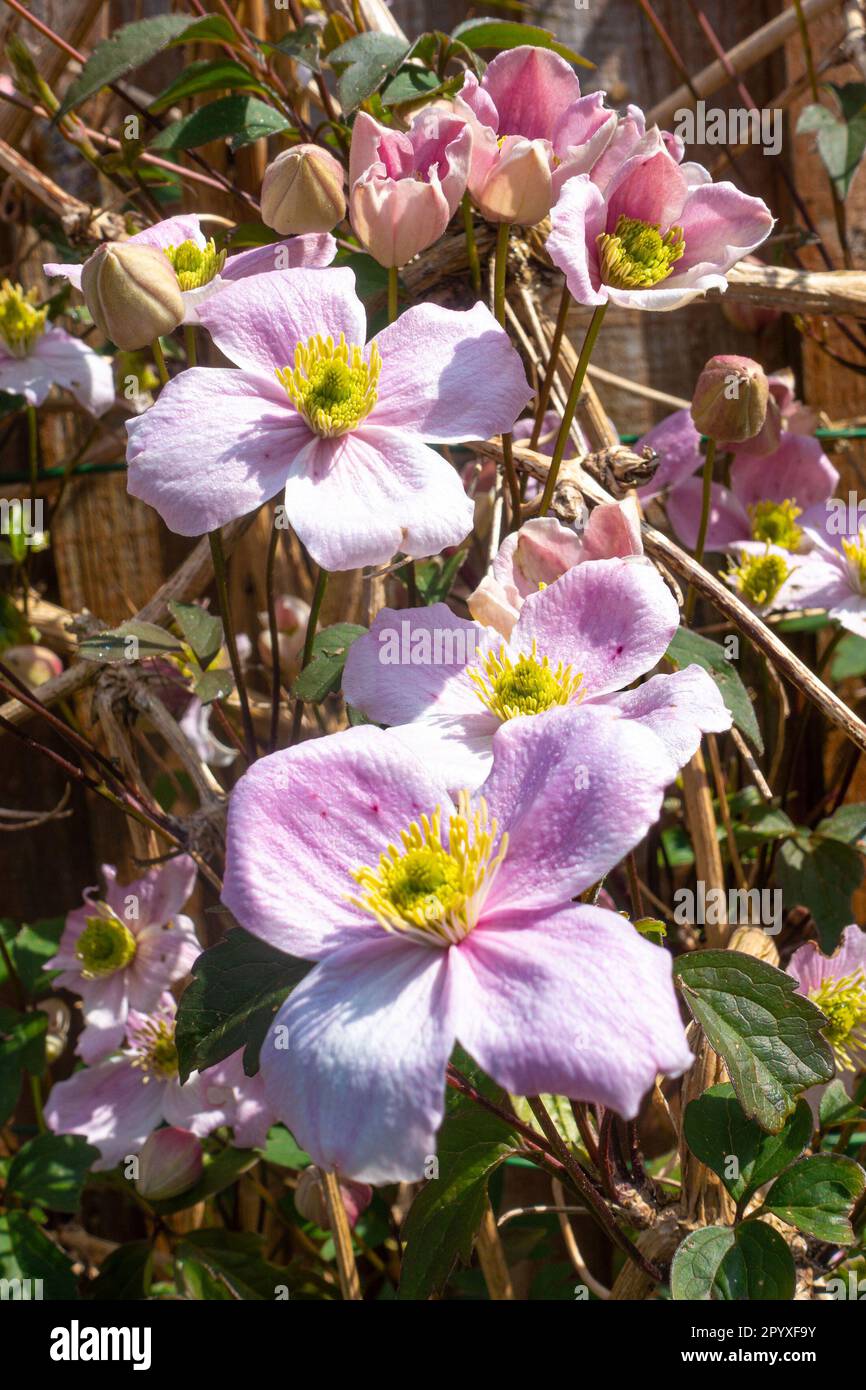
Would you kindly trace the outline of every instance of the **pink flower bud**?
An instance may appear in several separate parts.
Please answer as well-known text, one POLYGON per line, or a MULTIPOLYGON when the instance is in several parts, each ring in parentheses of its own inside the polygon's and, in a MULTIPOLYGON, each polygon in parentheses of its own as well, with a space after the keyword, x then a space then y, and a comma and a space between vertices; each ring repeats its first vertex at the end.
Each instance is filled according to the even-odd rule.
POLYGON ((63 670, 63 663, 58 655, 44 646, 26 644, 8 648, 3 655, 3 660, 29 687, 36 687, 61 674, 63 670))
POLYGON ((147 1200, 165 1200, 186 1191, 198 1182, 203 1172, 202 1148, 199 1139, 189 1131, 174 1127, 165 1127, 154 1132, 149 1136, 139 1154, 139 1176, 136 1182, 136 1191, 147 1200))
POLYGON ((346 202, 344 190, 345 174, 340 162, 326 150, 316 144, 300 144, 282 152, 270 163, 265 172, 261 192, 261 212, 264 223, 282 235, 330 232, 346 215, 346 202))
MULTIPOLYGON (((280 595, 275 602, 275 610, 278 632, 278 646, 281 669, 285 672, 299 656, 304 644, 311 607, 306 601, 294 595, 280 595)), ((267 665, 271 665, 271 643, 267 611, 257 615, 264 629, 259 635, 258 644, 260 657, 267 665)))
POLYGON ((141 348, 177 327, 184 317, 184 305, 176 273, 165 253, 156 247, 128 242, 103 244, 91 256, 82 269, 81 286, 87 305, 98 327, 119 349, 130 350, 141 348))
MULTIPOLYGON (((301 1174, 294 1194, 295 1206, 302 1217, 313 1222, 324 1230, 330 1230, 330 1222, 319 1168, 311 1164, 301 1174)), ((339 1185, 350 1226, 353 1228, 372 1200, 373 1190, 369 1185, 340 1177, 339 1185)))
POLYGON ((768 379, 759 364, 749 358, 720 354, 710 359, 703 370, 696 385, 691 408, 692 421, 702 433, 722 443, 741 443, 758 435, 764 426, 767 414, 769 395, 768 379))
POLYGON ((549 211, 553 200, 550 147, 546 141, 526 139, 520 136, 506 136, 489 166, 483 179, 472 191, 480 212, 488 221, 515 223, 527 226, 533 225, 543 219, 549 211))

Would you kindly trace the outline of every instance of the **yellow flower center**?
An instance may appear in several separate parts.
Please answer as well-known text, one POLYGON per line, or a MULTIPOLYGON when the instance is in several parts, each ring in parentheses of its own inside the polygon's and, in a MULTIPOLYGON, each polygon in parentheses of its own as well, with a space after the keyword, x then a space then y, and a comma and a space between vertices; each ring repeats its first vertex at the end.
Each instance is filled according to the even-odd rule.
POLYGON ((86 918, 86 925, 75 946, 75 952, 81 964, 82 974, 87 978, 107 977, 126 967, 134 958, 137 947, 136 940, 129 928, 103 904, 99 904, 99 914, 86 918))
POLYGON ((401 932, 427 945, 445 947, 464 939, 476 924, 484 900, 506 853, 508 836, 503 834, 497 854, 493 854, 498 823, 488 820, 487 806, 482 798, 472 811, 468 792, 462 792, 458 800, 458 812, 449 817, 447 844, 443 843, 440 808, 401 832, 402 849, 390 843, 375 869, 361 867, 352 874, 364 893, 359 897, 352 896, 349 900, 371 914, 387 932, 401 932))
POLYGON ((193 240, 186 240, 178 245, 164 248, 164 252, 175 271, 181 292, 203 287, 211 282, 223 267, 226 257, 226 250, 217 252, 214 240, 210 238, 204 247, 199 247, 193 240))
POLYGON ((621 214, 618 218, 615 233, 601 233, 597 238, 603 284, 624 289, 640 289, 650 287, 664 280, 672 273, 675 262, 681 258, 685 249, 683 229, 679 226, 672 226, 665 235, 661 235, 659 226, 621 214))
POLYGON ((39 297, 38 291, 34 288, 26 292, 21 285, 4 279, 0 285, 0 336, 11 354, 19 358, 27 357, 44 331, 48 312, 47 307, 38 310, 35 305, 39 297))
POLYGON ((838 1070, 856 1072, 863 1063, 866 1057, 857 1058, 856 1053, 866 1054, 866 977, 861 969, 850 976, 825 979, 811 995, 812 1000, 828 1019, 828 1024, 822 1031, 833 1049, 838 1070))
POLYGON ((152 1017, 139 1030, 136 1046, 138 1055, 132 1059, 132 1065, 138 1067, 145 1073, 144 1080, 148 1082, 153 1076, 160 1080, 170 1080, 178 1075, 178 1057, 175 1039, 175 1021, 160 1017, 152 1017))
POLYGON ((536 644, 533 640, 531 654, 522 654, 513 663, 503 643, 498 654, 490 652, 484 661, 483 669, 468 672, 478 696, 487 708, 503 722, 519 716, 534 715, 554 707, 569 704, 577 694, 583 678, 581 673, 573 673, 571 667, 560 663, 554 670, 546 656, 538 659, 536 644))
POLYGON ((734 582, 735 588, 746 601, 757 607, 764 607, 774 600, 790 573, 787 563, 783 557, 774 554, 755 556, 744 556, 740 565, 732 568, 729 572, 734 582))
POLYGON ((314 432, 323 437, 339 436, 354 430, 375 406, 382 361, 375 343, 370 346, 369 360, 364 360, 362 347, 347 344, 343 333, 335 346, 332 336, 312 335, 305 344, 298 342, 294 354, 294 366, 278 369, 276 374, 296 408, 305 418, 314 432))
POLYGON ((861 529, 856 539, 852 540, 842 539, 842 546, 848 565, 849 573, 854 584, 860 593, 866 594, 866 531, 861 529))
POLYGON ((802 510, 789 498, 780 503, 762 501, 748 509, 752 522, 752 536, 754 540, 770 543, 793 551, 797 550, 802 538, 802 529, 796 525, 796 519, 802 514, 802 510))

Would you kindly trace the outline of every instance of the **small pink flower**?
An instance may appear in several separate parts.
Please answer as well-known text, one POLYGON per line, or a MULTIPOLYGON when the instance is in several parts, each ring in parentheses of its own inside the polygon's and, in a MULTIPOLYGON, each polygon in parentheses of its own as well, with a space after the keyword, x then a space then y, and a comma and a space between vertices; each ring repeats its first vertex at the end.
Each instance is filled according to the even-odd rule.
POLYGON ((519 356, 484 304, 462 313, 428 303, 410 308, 366 346, 365 311, 355 292, 352 270, 341 268, 255 275, 226 288, 198 311, 220 351, 240 369, 192 368, 173 378, 147 413, 128 422, 129 493, 153 505, 171 529, 185 535, 199 535, 255 508, 284 490, 286 516, 315 561, 331 571, 385 563, 399 550, 413 557, 432 555, 463 540, 472 527, 473 510, 456 471, 424 442, 455 443, 508 431, 532 393, 519 356))
POLYGON ((185 1084, 179 1082, 175 1036, 176 1004, 167 992, 149 1013, 129 1011, 124 1050, 79 1071, 53 1086, 45 1110, 46 1125, 55 1133, 82 1135, 101 1152, 95 1170, 110 1169, 127 1156, 139 1153, 148 1138, 164 1121, 201 1137, 224 1125, 232 1127, 236 1147, 262 1147, 273 1118, 265 1103, 262 1078, 244 1076, 241 1050, 204 1072, 193 1072, 185 1084))
POLYGON ((661 661, 680 622, 676 601, 654 567, 640 556, 578 563, 548 587, 525 596, 507 641, 495 628, 457 618, 445 604, 406 610, 381 609, 371 628, 349 650, 342 684, 347 701, 424 760, 436 765, 451 788, 478 787, 490 771, 498 731, 513 724, 523 729, 548 719, 557 707, 591 703, 612 706, 656 733, 680 768, 697 749, 702 733, 730 728, 730 717, 713 680, 695 665, 672 675, 659 675, 632 689, 625 689, 661 661))
POLYGON ((120 886, 113 866, 102 866, 106 892, 99 898, 97 888, 86 889, 84 905, 69 913, 56 955, 47 964, 47 968, 62 970, 55 983, 81 995, 85 1026, 79 1040, 80 1055, 89 1063, 105 1057, 122 1043, 130 1009, 147 1012, 155 1007, 167 986, 187 975, 200 950, 191 919, 180 913, 195 887, 196 868, 189 856, 180 856, 147 871, 140 879, 120 886))
POLYGON ((101 416, 114 404, 115 396, 111 359, 97 353, 84 342, 48 322, 47 308, 36 308, 37 294, 36 290, 24 291, 20 285, 4 280, 0 285, 0 393, 21 395, 30 406, 41 406, 53 386, 69 391, 82 406, 95 416, 101 416))
POLYGON ((388 267, 402 266, 442 236, 466 188, 472 135, 465 122, 447 112, 431 108, 417 114, 406 134, 383 126, 363 111, 357 116, 352 133, 349 179, 350 193, 349 208, 352 227, 365 249, 382 265, 388 267))
POLYGON ((578 303, 596 306, 612 301, 624 307, 648 310, 672 310, 713 288, 726 289, 726 271, 765 240, 773 226, 773 217, 762 200, 745 195, 729 183, 713 184, 709 173, 697 164, 679 164, 656 127, 652 127, 613 174, 602 191, 587 174, 568 179, 551 214, 552 230, 546 245, 554 264, 564 272, 569 290, 578 303))
POLYGON ((599 1103, 632 1117, 657 1073, 680 1075, 692 1062, 671 981, 671 956, 643 939, 621 916, 571 901, 621 859, 656 819, 673 765, 654 733, 607 709, 560 709, 548 720, 503 728, 497 736, 496 765, 480 799, 454 802, 436 760, 419 761, 385 732, 363 726, 258 760, 235 786, 230 805, 224 901, 242 925, 277 948, 318 962, 279 1010, 260 1054, 267 1101, 318 1165, 372 1185, 421 1177, 443 1116, 445 1068, 457 1040, 505 1090, 520 1095, 552 1092, 599 1103))
MULTIPOLYGON (((831 955, 825 955, 814 942, 808 942, 794 951, 786 971, 798 981, 798 992, 811 1000, 827 1017, 827 1025, 822 1031, 833 1049, 837 1071, 851 1094, 858 1075, 866 1068, 866 934, 856 925, 849 925, 843 931, 839 945, 831 955)), ((806 1097, 816 1109, 825 1088, 819 1085, 806 1092, 806 1097)))
MULTIPOLYGON (((228 257, 216 252, 213 241, 207 239, 201 229, 201 218, 194 214, 184 214, 157 223, 128 238, 129 243, 151 246, 166 252, 175 267, 185 307, 184 323, 193 324, 200 322, 197 310, 208 299, 232 282, 257 274, 306 267, 326 267, 332 262, 336 253, 336 243, 330 233, 311 233, 258 247, 228 257)), ((80 290, 82 265, 70 263, 46 263, 42 269, 47 276, 62 276, 80 290)))
POLYGON ((862 638, 866 638, 866 524, 853 533, 835 534, 827 531, 826 517, 820 527, 808 528, 805 533, 811 548, 793 573, 786 587, 787 602, 780 607, 793 608, 826 609, 829 616, 847 630, 862 638))

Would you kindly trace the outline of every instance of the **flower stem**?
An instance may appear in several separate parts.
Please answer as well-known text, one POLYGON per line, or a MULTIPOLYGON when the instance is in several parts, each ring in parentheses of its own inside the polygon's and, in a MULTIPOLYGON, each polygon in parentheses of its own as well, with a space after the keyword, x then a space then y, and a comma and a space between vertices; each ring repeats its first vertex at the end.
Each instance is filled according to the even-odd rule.
POLYGON ((473 290, 478 297, 481 292, 481 270, 475 234, 472 207, 470 196, 467 190, 462 199, 462 211, 469 267, 473 290))
POLYGON ((152 347, 153 356, 161 383, 164 387, 168 383, 169 377, 162 346, 160 341, 157 337, 153 342, 152 347))
POLYGON ((360 1301, 362 1296, 360 1282, 354 1255, 351 1231, 337 1178, 333 1171, 323 1170, 321 1176, 334 1244, 343 1300, 360 1301))
POLYGON ((220 529, 209 532, 209 538, 219 605, 230 662, 240 702, 242 720, 248 759, 252 762, 257 756, 257 748, 248 695, 242 672, 230 610, 228 594, 226 562, 220 529))
MULTIPOLYGON (((709 437, 703 468, 702 504, 699 528, 694 554, 695 561, 702 565, 708 527, 711 502, 711 495, 716 447, 716 441, 709 437)), ((686 623, 691 622, 698 593, 692 584, 689 589, 684 610, 684 619, 686 623)))
MULTIPOLYGON (((321 606, 325 593, 330 572, 320 567, 313 596, 304 645, 301 670, 305 669, 309 664, 312 657, 313 647, 321 606)), ((300 732, 304 703, 302 698, 296 697, 296 701, 291 736, 289 746, 294 746, 300 732)))
POLYGON ((586 332, 579 359, 577 364, 557 437, 539 510, 541 516, 545 515, 551 503, 574 417, 593 349, 605 316, 607 303, 596 306, 586 332))
POLYGON ((30 1077, 30 1089, 37 1127, 40 1134, 44 1134, 48 1132, 43 1110, 43 1101, 41 1077, 31 1072, 30 1077))
MULTIPOLYGON (((503 222, 498 224, 495 255, 494 286, 494 316, 504 331, 506 323, 505 305, 506 301, 505 295, 508 252, 511 227, 508 223, 503 222)), ((503 465, 509 491, 512 529, 516 529, 520 526, 521 510, 520 488, 513 462, 511 432, 502 435, 503 465)))
POLYGON ((388 268, 388 293, 387 308, 388 324, 393 323, 397 317, 398 307, 398 295, 399 291, 398 276, 398 270, 396 266, 392 266, 388 268))
POLYGON ((569 308, 571 303, 571 297, 567 284, 564 283, 554 332, 549 351, 548 361, 544 379, 539 394, 535 422, 529 443, 529 447, 534 450, 538 444, 557 366, 569 308))
POLYGON ((266 565, 266 594, 271 653, 272 676, 271 697, 271 713, 268 746, 268 751, 272 752, 276 749, 279 721, 281 681, 279 646, 279 635, 277 625, 274 584, 275 559, 280 534, 276 522, 276 518, 272 516, 272 530, 268 549, 266 565))
POLYGON ((197 346, 196 341, 195 328, 193 324, 186 324, 184 327, 184 337, 188 367, 195 367, 197 364, 197 346))
MULTIPOLYGON (((28 433, 28 464, 29 490, 31 514, 29 519, 31 527, 35 524, 38 486, 39 445, 38 436, 38 424, 36 408, 33 404, 27 403, 26 410, 28 433)), ((25 622, 29 617, 30 570, 31 548, 28 544, 25 551, 23 577, 23 613, 25 622)))

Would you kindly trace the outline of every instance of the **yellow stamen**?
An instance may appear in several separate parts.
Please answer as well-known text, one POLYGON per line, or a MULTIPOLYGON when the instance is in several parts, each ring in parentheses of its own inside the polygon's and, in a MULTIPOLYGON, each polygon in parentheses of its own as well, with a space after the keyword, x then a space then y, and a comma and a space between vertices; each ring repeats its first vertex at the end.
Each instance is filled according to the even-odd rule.
POLYGON ((744 555, 739 566, 732 567, 729 571, 729 575, 738 593, 748 602, 756 607, 764 607, 774 600, 791 572, 783 556, 768 553, 764 555, 744 555))
POLYGON ((855 540, 842 539, 842 546, 848 565, 849 573, 854 584, 860 593, 866 594, 866 532, 861 528, 855 540))
POLYGON ((86 978, 107 977, 126 967, 135 956, 137 945, 135 937, 127 926, 104 904, 99 903, 96 914, 87 918, 85 928, 76 942, 75 953, 81 963, 82 975, 86 978))
POLYGON ((199 247, 193 240, 187 240, 176 246, 169 246, 163 250, 174 268, 181 291, 187 291, 202 287, 211 282, 222 269, 226 258, 226 250, 217 252, 214 240, 210 238, 204 247, 199 247))
POLYGON ((796 525, 796 519, 802 514, 802 510, 789 498, 780 503, 762 501, 748 509, 752 522, 752 535, 754 540, 766 542, 794 551, 798 550, 802 537, 802 529, 796 525))
POLYGON ((27 357, 44 331, 48 312, 47 306, 41 309, 35 307, 39 297, 38 291, 34 288, 26 292, 21 285, 4 279, 0 285, 0 336, 11 354, 19 358, 27 357))
POLYGON ((332 336, 312 335, 305 344, 298 342, 294 354, 294 366, 277 369, 276 374, 293 403, 315 432, 324 437, 334 437, 353 431, 370 412, 376 403, 382 360, 375 342, 370 347, 369 361, 364 359, 362 348, 347 344, 343 333, 335 346, 332 336))
POLYGON ((429 946, 446 947, 465 938, 476 924, 483 902, 507 851, 508 835, 502 835, 497 854, 493 853, 497 830, 496 820, 489 821, 487 805, 482 798, 471 810, 469 792, 460 792, 457 813, 450 816, 446 846, 443 842, 440 807, 400 833, 402 849, 390 843, 375 869, 360 867, 352 876, 364 891, 361 897, 350 896, 349 901, 370 913, 386 931, 401 932, 429 946))
POLYGON ((524 715, 533 715, 571 702, 578 693, 583 677, 561 662, 554 670, 546 656, 539 660, 534 640, 530 654, 522 654, 513 663, 503 643, 498 654, 490 652, 484 661, 483 670, 470 671, 469 676, 482 703, 503 722, 524 715))
POLYGON ((602 282, 617 288, 636 289, 651 287, 665 279, 672 273, 675 263, 684 255, 685 245, 683 230, 680 226, 673 226, 662 236, 658 225, 620 214, 614 234, 602 233, 597 238, 602 282))
POLYGON ((866 1061, 866 976, 861 968, 853 974, 843 977, 824 979, 810 997, 829 1020, 823 1031, 834 1052, 838 1070, 856 1072, 866 1061))
POLYGON ((178 1057, 175 1039, 175 1022, 162 1017, 152 1017, 140 1028, 137 1041, 138 1055, 132 1059, 132 1065, 141 1069, 145 1074, 144 1080, 148 1082, 153 1076, 160 1080, 170 1080, 178 1075, 178 1057))

